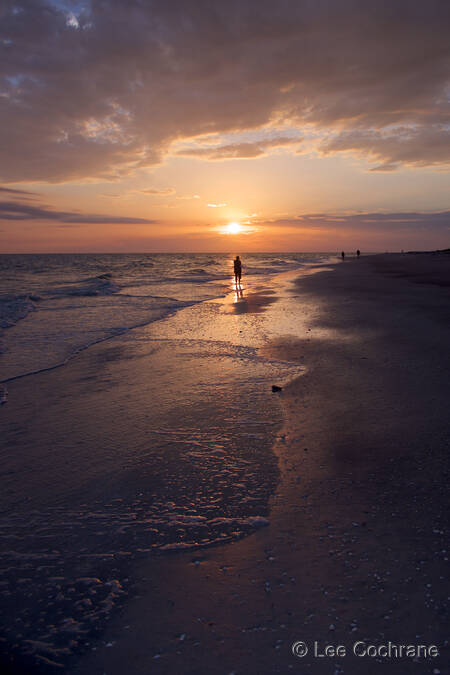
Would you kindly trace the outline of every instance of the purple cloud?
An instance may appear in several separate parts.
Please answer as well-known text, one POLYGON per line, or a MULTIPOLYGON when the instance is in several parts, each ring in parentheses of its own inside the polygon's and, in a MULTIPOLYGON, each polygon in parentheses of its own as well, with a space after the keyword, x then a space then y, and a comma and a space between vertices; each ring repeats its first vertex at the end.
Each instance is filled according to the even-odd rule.
POLYGON ((269 150, 300 143, 303 139, 299 137, 285 137, 284 136, 266 139, 261 139, 257 141, 225 144, 217 146, 211 146, 180 149, 175 153, 179 155, 202 159, 217 160, 243 158, 253 158, 263 156, 269 150))
MULTIPOLYGON (((228 0, 170 0, 88 0, 69 11, 51 0, 18 0, 0 7, 0 179, 6 182, 39 180, 55 182, 97 176, 115 179, 160 162, 173 142, 201 135, 256 129, 280 120, 300 129, 307 123, 328 135, 320 150, 328 153, 349 152, 373 159, 379 167, 449 165, 450 4, 442 0, 397 0, 391 3, 362 0, 323 0, 319 2, 283 0, 228 0)), ((214 158, 256 156, 267 150, 261 144, 219 148, 214 158)))
POLYGON ((59 223, 74 224, 153 224, 159 221, 140 218, 96 214, 85 214, 75 211, 57 211, 45 206, 38 207, 20 202, 4 201, 0 203, 0 220, 13 221, 55 221, 59 223))
POLYGON ((267 224, 279 227, 318 229, 332 229, 337 231, 362 230, 366 233, 372 229, 379 233, 383 232, 406 231, 410 232, 415 230, 432 231, 450 231, 450 211, 441 211, 439 212, 361 212, 350 214, 316 213, 294 216, 296 217, 273 220, 267 224))

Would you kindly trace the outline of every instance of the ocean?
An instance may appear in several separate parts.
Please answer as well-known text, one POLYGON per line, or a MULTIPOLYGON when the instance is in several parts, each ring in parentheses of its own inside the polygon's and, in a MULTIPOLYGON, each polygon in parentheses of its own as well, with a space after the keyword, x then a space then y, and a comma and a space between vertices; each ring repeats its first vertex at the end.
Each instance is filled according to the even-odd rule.
MULTIPOLYGON (((63 364, 80 351, 98 342, 161 319, 184 307, 227 294, 232 273, 232 256, 225 254, 86 254, 19 255, 0 255, 0 382, 63 364)), ((244 261, 244 278, 263 282, 281 272, 298 269, 329 259, 329 254, 246 254, 244 261)))
POLYGON ((64 663, 97 636, 117 605, 132 593, 135 561, 191 549, 194 557, 204 547, 234 541, 270 524, 269 500, 277 486, 278 466, 271 449, 282 426, 282 406, 270 385, 283 385, 302 374, 301 364, 264 358, 261 348, 280 334, 293 334, 300 318, 292 288, 292 279, 314 266, 327 264, 331 254, 249 254, 244 256, 242 291, 237 292, 232 283, 232 256, 223 254, 95 254, 72 255, 0 255, 0 389, 1 454, 0 593, 5 610, 1 628, 8 648, 44 667, 64 663))

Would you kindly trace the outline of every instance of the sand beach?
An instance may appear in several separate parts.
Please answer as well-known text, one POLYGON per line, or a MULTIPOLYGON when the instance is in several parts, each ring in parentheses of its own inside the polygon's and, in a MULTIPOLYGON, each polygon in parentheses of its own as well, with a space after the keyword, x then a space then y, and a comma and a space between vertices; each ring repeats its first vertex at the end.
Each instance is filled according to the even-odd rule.
POLYGON ((8 383, 8 404, 2 407, 8 460, 1 509, 11 526, 2 556, 12 568, 8 585, 2 585, 4 605, 9 613, 8 634, 2 642, 6 672, 134 673, 351 673, 448 673, 448 579, 449 371, 450 257, 445 254, 393 254, 363 257, 278 275, 270 284, 249 283, 241 298, 235 292, 178 311, 175 315, 89 348, 61 368, 8 383), (387 655, 387 644, 414 646, 409 655, 387 655), (419 646, 436 647, 438 655, 420 653, 419 646), (271 384, 283 389, 272 394, 271 384))

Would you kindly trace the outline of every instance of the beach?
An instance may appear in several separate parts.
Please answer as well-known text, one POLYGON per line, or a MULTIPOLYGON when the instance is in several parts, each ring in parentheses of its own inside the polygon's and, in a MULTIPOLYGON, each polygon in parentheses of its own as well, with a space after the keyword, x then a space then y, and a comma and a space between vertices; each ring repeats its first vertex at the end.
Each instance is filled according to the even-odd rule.
POLYGON ((450 675, 449 614, 450 188, 450 3, 439 0, 358 1, 152 0, 28 0, 0 3, 0 103, 0 423, 0 675, 269 675, 285 673, 324 675, 450 675))
POLYGON ((448 254, 389 254, 315 264, 247 283, 242 296, 230 289, 87 348, 59 368, 8 382, 8 402, 0 411, 5 422, 3 518, 4 604, 10 616, 2 646, 8 672, 133 673, 362 673, 448 673, 448 494, 449 306, 450 265, 448 254), (354 643, 438 646, 439 656, 354 655, 354 643), (337 654, 318 656, 327 644, 346 648, 337 654), (309 651, 303 656, 293 655, 292 644, 302 641, 309 651))

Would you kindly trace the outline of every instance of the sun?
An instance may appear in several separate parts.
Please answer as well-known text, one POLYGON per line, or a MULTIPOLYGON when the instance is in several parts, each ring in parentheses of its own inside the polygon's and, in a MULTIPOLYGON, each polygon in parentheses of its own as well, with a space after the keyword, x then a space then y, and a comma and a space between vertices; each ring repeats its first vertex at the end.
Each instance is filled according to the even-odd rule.
POLYGON ((239 234, 242 230, 242 229, 241 225, 237 222, 230 222, 226 227, 226 232, 229 234, 239 234))

